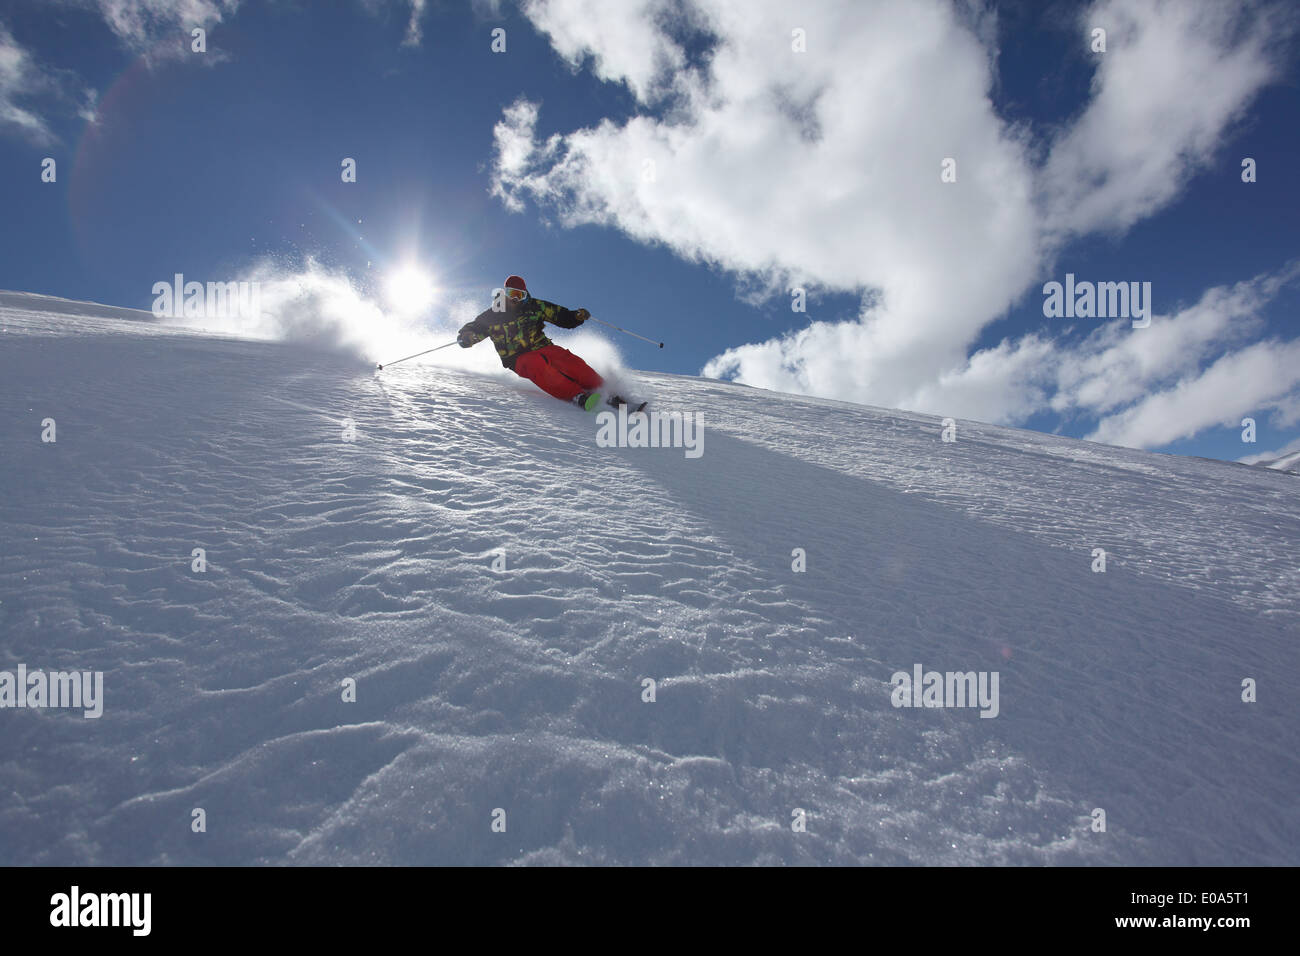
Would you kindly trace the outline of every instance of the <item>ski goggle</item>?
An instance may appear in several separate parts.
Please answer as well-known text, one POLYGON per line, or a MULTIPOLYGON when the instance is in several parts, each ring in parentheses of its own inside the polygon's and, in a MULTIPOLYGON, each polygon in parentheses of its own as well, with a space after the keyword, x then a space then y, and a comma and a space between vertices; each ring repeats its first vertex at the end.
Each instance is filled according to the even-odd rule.
POLYGON ((511 288, 507 288, 504 290, 507 297, 516 300, 522 300, 528 297, 526 290, 511 288))

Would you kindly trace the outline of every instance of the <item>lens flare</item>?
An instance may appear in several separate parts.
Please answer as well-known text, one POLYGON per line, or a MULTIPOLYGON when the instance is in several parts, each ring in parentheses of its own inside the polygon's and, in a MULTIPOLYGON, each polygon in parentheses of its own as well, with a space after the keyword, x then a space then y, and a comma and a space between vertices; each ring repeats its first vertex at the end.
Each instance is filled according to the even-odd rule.
POLYGON ((394 311, 404 314, 415 314, 423 311, 433 304, 437 290, 432 278, 427 272, 413 265, 405 265, 394 270, 387 275, 384 288, 386 301, 394 311))

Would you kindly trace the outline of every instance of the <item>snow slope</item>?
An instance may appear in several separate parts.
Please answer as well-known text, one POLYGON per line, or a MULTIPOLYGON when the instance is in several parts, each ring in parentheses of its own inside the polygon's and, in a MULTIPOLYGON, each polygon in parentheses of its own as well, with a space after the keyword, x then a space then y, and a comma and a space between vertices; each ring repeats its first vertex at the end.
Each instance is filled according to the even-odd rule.
POLYGON ((1289 473, 1145 453, 959 420, 956 443, 942 443, 938 419, 677 376, 636 374, 657 407, 701 415, 705 451, 597 447, 594 420, 519 383, 417 362, 376 373, 350 356, 198 334, 11 293, 0 307, 0 670, 103 670, 104 716, 62 710, 0 709, 0 864, 283 863, 1300 864, 1300 677, 1300 481, 1289 473), (894 708, 890 677, 913 668, 999 673, 999 715, 986 720, 971 708, 894 708), (1243 678, 1258 682, 1258 703, 1241 701, 1243 678), (43 419, 56 420, 57 442, 41 442, 43 419), (192 571, 192 549, 206 549, 207 571, 192 571), (642 702, 643 678, 657 680, 656 701, 642 702), (1090 570, 1097 547, 1108 552, 1106 573, 1090 570), (206 832, 191 831, 193 809, 206 811, 206 832), (1106 811, 1106 832, 1092 831, 1093 808, 1106 811), (792 571, 794 548, 806 550, 807 571, 792 571), (806 810, 806 833, 791 829, 794 809, 806 810), (492 832, 495 809, 506 811, 506 832, 492 832))
POLYGON ((1295 473, 1300 473, 1300 450, 1272 460, 1266 460, 1255 462, 1256 465, 1273 469, 1295 473))

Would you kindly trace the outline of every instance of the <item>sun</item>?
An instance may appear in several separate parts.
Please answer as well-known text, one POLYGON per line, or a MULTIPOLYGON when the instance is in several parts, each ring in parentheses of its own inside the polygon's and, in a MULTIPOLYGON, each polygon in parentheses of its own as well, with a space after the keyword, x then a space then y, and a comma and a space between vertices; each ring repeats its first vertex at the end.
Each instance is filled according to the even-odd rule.
POLYGON ((431 276, 425 271, 414 265, 404 265, 393 270, 387 274, 384 285, 385 296, 390 306, 396 311, 409 314, 421 312, 432 304, 436 296, 437 289, 431 276))

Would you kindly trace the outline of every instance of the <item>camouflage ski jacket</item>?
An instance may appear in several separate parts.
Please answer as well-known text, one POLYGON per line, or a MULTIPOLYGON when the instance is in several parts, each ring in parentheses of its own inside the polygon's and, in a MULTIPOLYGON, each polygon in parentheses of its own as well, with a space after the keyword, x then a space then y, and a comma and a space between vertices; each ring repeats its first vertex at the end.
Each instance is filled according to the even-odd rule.
POLYGON ((505 298, 503 311, 487 309, 460 329, 459 341, 467 347, 490 337, 503 365, 513 370, 515 362, 520 355, 552 344, 544 331, 544 322, 549 322, 563 328, 575 328, 582 324, 576 312, 550 302, 529 297, 521 302, 505 298))

